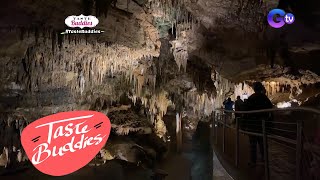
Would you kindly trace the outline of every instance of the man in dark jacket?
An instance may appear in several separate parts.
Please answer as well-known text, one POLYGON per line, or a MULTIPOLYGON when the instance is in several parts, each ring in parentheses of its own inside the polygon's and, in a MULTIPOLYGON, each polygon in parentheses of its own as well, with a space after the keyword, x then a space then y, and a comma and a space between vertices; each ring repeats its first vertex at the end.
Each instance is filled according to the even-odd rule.
MULTIPOLYGON (((242 111, 243 109, 243 103, 244 103, 240 97, 241 96, 237 96, 237 100, 235 102, 235 111, 242 111)), ((236 112, 235 117, 236 119, 242 116, 240 115, 242 114, 237 113, 236 112)))
MULTIPOLYGON (((269 99, 265 94, 265 89, 261 82, 256 82, 253 84, 253 88, 255 93, 250 96, 245 104, 246 110, 250 111, 255 110, 269 109, 273 107, 273 105, 269 99)), ((257 133, 262 133, 262 121, 264 120, 268 121, 270 118, 270 113, 266 112, 267 113, 258 113, 248 114, 247 117, 248 118, 247 123, 248 127, 247 127, 249 131, 257 133)), ((257 144, 259 145, 260 153, 263 161, 264 160, 263 141, 263 137, 259 136, 249 135, 250 147, 251 161, 250 165, 254 165, 256 164, 257 156, 257 144)))

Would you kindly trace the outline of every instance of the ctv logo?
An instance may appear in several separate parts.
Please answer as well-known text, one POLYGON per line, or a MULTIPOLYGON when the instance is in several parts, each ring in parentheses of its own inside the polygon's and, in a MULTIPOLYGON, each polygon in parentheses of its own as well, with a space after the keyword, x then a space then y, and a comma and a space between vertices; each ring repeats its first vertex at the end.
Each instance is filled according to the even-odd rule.
POLYGON ((274 9, 270 11, 267 17, 267 20, 270 26, 274 28, 280 28, 284 26, 286 24, 292 24, 295 20, 295 19, 294 15, 290 13, 286 13, 284 10, 280 9, 274 9))

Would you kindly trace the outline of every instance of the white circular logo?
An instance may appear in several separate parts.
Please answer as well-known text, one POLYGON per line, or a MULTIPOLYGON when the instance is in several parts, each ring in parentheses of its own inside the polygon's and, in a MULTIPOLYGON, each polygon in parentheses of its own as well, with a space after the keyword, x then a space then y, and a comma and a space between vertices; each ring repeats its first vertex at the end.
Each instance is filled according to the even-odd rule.
POLYGON ((77 28, 78 27, 82 29, 85 27, 88 27, 92 28, 96 26, 99 22, 99 20, 94 16, 85 16, 82 14, 78 16, 72 15, 73 16, 68 16, 65 20, 65 24, 69 27, 73 28, 77 28))

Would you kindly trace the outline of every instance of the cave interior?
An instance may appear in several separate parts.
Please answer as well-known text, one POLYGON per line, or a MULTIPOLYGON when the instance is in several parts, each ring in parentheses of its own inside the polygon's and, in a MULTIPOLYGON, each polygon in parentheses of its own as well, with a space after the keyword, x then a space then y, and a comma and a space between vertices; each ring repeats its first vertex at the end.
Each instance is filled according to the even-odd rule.
MULTIPOLYGON (((162 169, 168 174, 167 179, 214 179, 212 154, 209 142, 211 136, 209 130, 213 112, 223 107, 223 102, 230 97, 234 102, 239 95, 242 101, 254 93, 252 86, 255 81, 262 82, 266 90, 266 94, 276 108, 301 107, 320 109, 320 0, 301 1, 279 0, 112 0, 65 0, 55 1, 33 0, 11 0, 0 3, 0 119, 0 151, 9 144, 19 144, 6 129, 16 120, 23 121, 25 125, 45 116, 61 112, 83 110, 99 111, 108 116, 112 125, 110 137, 100 154, 76 174, 69 175, 66 179, 79 179, 86 177, 121 179, 149 179, 155 169, 162 169), (98 34, 62 34, 68 28, 65 23, 66 17, 79 14, 96 16, 99 22, 95 28, 104 32, 98 34), (295 22, 278 29, 272 28, 267 21, 268 11, 277 8, 295 14, 295 22)), ((299 118, 305 120, 305 134, 315 137, 320 128, 319 116, 311 113, 293 114, 289 112, 285 115, 295 121, 299 118)), ((42 175, 32 168, 25 158, 28 169, 11 172, 4 177, 10 177, 50 179, 51 177, 42 175)), ((7 171, 6 162, 2 155, 0 159, 0 175, 7 171)), ((21 162, 11 162, 11 169, 19 169, 21 162)), ((320 152, 318 152, 318 166, 320 161, 320 152)))

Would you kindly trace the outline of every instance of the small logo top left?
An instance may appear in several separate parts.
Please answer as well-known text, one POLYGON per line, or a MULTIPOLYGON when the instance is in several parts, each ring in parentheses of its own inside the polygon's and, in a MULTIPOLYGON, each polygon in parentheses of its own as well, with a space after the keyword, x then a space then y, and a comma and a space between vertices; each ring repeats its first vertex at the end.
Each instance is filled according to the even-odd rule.
POLYGON ((85 27, 93 28, 94 27, 98 25, 99 21, 95 16, 85 16, 82 14, 78 16, 72 15, 73 16, 68 16, 65 20, 65 24, 69 27, 73 28, 77 28, 78 27, 82 29, 85 27))
POLYGON ((73 28, 81 28, 79 29, 66 29, 65 32, 60 33, 63 34, 99 34, 105 31, 94 29, 87 29, 88 28, 92 28, 96 27, 99 23, 99 21, 97 17, 90 15, 86 16, 82 14, 78 16, 74 15, 69 16, 65 19, 65 23, 68 27, 73 28), (84 29, 85 27, 86 29, 84 29))

